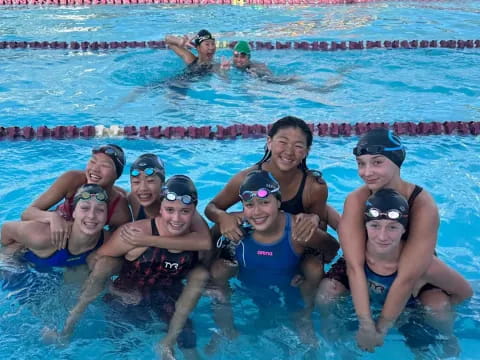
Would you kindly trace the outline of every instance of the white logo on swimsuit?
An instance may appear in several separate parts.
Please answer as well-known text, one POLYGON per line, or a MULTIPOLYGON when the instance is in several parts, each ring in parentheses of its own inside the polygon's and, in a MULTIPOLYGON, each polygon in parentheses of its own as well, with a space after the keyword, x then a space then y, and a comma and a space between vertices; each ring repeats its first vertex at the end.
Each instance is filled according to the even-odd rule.
POLYGON ((167 269, 173 269, 178 270, 178 268, 179 264, 177 263, 173 263, 165 261, 164 263, 164 267, 167 269))

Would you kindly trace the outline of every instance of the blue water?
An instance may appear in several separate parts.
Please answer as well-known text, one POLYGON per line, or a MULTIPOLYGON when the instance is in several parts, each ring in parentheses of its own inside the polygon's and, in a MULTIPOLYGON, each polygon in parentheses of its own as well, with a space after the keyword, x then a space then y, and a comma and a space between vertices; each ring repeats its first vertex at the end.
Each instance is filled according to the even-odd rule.
MULTIPOLYGON (((181 91, 165 85, 184 65, 169 51, 144 49, 94 52, 38 50, 0 50, 0 126, 116 124, 121 125, 228 125, 234 123, 269 123, 282 116, 292 114, 314 122, 479 120, 479 51, 442 49, 317 53, 298 51, 254 51, 255 60, 266 62, 279 75, 296 74, 307 88, 269 84, 233 72, 229 81, 214 76, 188 84, 181 91), (313 90, 342 73, 340 86, 325 94, 313 90)), ((219 39, 280 40, 473 39, 478 36, 480 1, 457 2, 398 2, 367 5, 306 8, 262 7, 176 7, 154 6, 69 8, 0 8, 0 40, 96 41, 161 39, 167 33, 194 32, 203 27, 211 29, 219 39)), ((461 359, 476 359, 480 338, 480 283, 478 274, 480 270, 480 140, 474 137, 441 136, 437 137, 404 137, 408 153, 402 176, 428 189, 437 202, 442 217, 437 250, 441 258, 471 281, 476 293, 470 302, 459 307, 455 328, 462 350, 461 359)), ((127 335, 123 337, 108 336, 112 324, 108 306, 99 300, 86 312, 69 347, 59 349, 42 343, 39 336, 43 327, 61 325, 79 290, 75 285, 62 286, 47 274, 34 274, 24 278, 27 288, 33 282, 41 284, 24 304, 20 295, 0 289, 0 353, 5 358, 126 359, 155 357, 153 343, 160 339, 165 328, 157 322, 141 328, 117 319, 117 326, 127 335)), ((17 219, 23 210, 65 170, 84 167, 93 146, 104 143, 106 139, 66 141, 0 142, 0 180, 0 222, 17 219)), ((264 139, 219 141, 201 140, 136 140, 110 139, 125 149, 129 164, 142 152, 155 152, 165 159, 167 174, 186 173, 193 178, 199 190, 201 211, 233 174, 258 160, 263 152, 264 139)), ((257 308, 237 292, 234 297, 236 319, 241 335, 235 342, 224 345, 211 359, 302 359, 308 350, 298 341, 284 313, 272 310, 260 314, 260 319, 275 319, 274 327, 263 329, 256 320, 257 308)), ((351 152, 357 138, 316 138, 307 162, 310 167, 322 171, 329 186, 329 202, 340 212, 346 195, 361 184, 351 152)), ((315 354, 315 358, 413 359, 401 334, 392 330, 385 345, 374 354, 356 353, 353 330, 346 330, 336 343, 328 342, 315 354)), ((194 316, 201 352, 215 328, 211 315, 210 299, 203 297, 194 316)), ((424 356, 430 359, 438 358, 439 350, 432 347, 424 356)), ((128 177, 123 175, 116 184, 128 189, 128 177)), ((353 313, 347 304, 344 321, 348 325, 353 313)), ((323 324, 319 314, 314 314, 317 331, 323 324)), ((220 50, 218 58, 229 55, 228 50, 220 50)), ((13 270, 2 261, 0 270, 13 270)))

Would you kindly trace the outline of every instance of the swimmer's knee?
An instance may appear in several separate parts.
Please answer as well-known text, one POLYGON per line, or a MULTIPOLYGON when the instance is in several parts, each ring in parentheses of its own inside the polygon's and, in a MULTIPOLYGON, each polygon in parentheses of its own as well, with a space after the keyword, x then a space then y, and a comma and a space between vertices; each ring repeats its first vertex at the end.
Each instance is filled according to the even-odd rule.
POLYGON ((419 295, 419 299, 422 305, 426 311, 439 314, 448 313, 451 311, 451 303, 450 296, 440 289, 432 289, 423 292, 419 295))
POLYGON ((198 266, 193 269, 190 272, 188 276, 188 281, 191 282, 201 283, 205 283, 209 280, 210 276, 210 273, 202 266, 198 266))
POLYGON ((311 255, 309 255, 304 257, 301 265, 302 271, 307 281, 319 281, 323 278, 324 274, 324 265, 322 261, 316 257, 311 255))
POLYGON ((320 282, 320 284, 315 297, 315 301, 318 306, 328 305, 336 301, 339 297, 347 292, 345 286, 335 279, 325 278, 320 282))
POLYGON ((210 270, 210 274, 213 281, 214 280, 227 279, 235 275, 236 271, 237 271, 238 265, 228 260, 221 259, 217 259, 212 265, 210 270))

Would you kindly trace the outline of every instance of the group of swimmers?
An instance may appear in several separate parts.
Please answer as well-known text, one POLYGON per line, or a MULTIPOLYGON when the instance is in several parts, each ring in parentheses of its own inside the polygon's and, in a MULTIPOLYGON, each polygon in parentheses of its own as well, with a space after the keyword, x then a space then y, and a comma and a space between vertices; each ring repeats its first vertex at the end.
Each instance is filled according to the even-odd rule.
POLYGON ((358 321, 357 343, 362 350, 372 351, 383 344, 384 337, 406 307, 422 305, 428 310, 426 320, 448 338, 453 338, 452 306, 472 296, 472 288, 462 276, 435 256, 439 218, 434 200, 427 191, 402 179, 399 171, 407 153, 398 136, 383 128, 374 129, 361 137, 353 151, 361 179, 366 183, 347 196, 342 215, 327 204, 328 188, 320 173, 309 169, 306 161, 312 146, 313 136, 307 124, 299 118, 288 116, 276 121, 269 130, 264 155, 260 161, 235 175, 206 207, 205 216, 215 224, 211 230, 196 207, 200 197, 192 180, 187 175, 176 175, 166 178, 164 163, 155 154, 143 154, 132 163, 129 170, 131 186, 130 194, 116 186, 115 181, 122 175, 126 162, 123 150, 112 143, 94 149, 85 171, 69 171, 60 176, 53 185, 25 210, 20 221, 3 223, 1 239, 4 252, 13 253, 36 266, 65 267, 71 270, 85 269, 85 282, 78 302, 70 312, 62 331, 49 330, 44 337, 62 342, 68 340, 86 307, 108 288, 104 299, 130 316, 149 307, 169 324, 167 333, 158 346, 162 358, 173 359, 175 342, 188 358, 198 358, 195 333, 189 316, 207 287, 212 289, 217 304, 213 313, 221 335, 233 340, 238 335, 230 303, 229 278, 236 276, 258 306, 274 306, 280 296, 295 321, 301 341, 311 344, 316 342, 309 315, 316 305, 324 315, 336 299, 350 290, 358 321), (339 243, 327 230, 327 225, 337 232, 343 254, 324 275, 324 266, 337 256, 339 243), (370 305, 374 299, 380 301, 381 315, 375 320, 370 305), (238 201, 242 203, 244 211, 232 213, 227 210, 238 201))

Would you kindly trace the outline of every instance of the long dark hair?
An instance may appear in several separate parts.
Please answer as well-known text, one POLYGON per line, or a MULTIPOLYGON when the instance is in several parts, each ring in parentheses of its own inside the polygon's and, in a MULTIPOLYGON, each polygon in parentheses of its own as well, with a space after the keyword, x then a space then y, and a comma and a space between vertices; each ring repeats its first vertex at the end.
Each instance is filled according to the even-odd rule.
MULTIPOLYGON (((309 126, 302 119, 292 116, 286 116, 276 121, 269 130, 268 135, 271 139, 280 129, 289 128, 298 128, 305 134, 307 143, 307 148, 311 147, 313 140, 313 135, 311 130, 309 126)), ((265 146, 265 151, 264 155, 260 161, 255 164, 260 165, 270 159, 271 153, 268 149, 267 143, 265 146)), ((306 162, 306 156, 298 166, 302 171, 306 172, 308 169, 306 162)))

